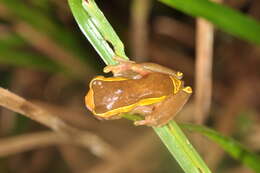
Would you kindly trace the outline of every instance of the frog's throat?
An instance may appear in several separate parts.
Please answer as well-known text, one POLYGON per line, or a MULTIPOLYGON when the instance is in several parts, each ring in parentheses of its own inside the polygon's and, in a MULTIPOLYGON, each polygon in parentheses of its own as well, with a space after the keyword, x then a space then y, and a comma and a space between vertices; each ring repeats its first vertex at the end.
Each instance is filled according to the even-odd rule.
MULTIPOLYGON (((133 109, 138 106, 145 106, 161 102, 168 96, 163 96, 155 98, 150 98, 142 99, 139 101, 133 104, 126 106, 125 106, 108 111, 104 113, 98 113, 95 111, 94 94, 92 87, 92 83, 96 80, 109 81, 118 81, 129 80, 128 78, 118 77, 106 78, 103 76, 97 76, 90 82, 89 87, 90 89, 86 97, 85 96, 85 101, 86 105, 91 112, 97 116, 106 118, 109 117, 113 116, 120 113, 125 113, 129 112, 133 109)), ((171 79, 173 83, 173 92, 175 95, 178 91, 179 92, 182 87, 183 83, 182 81, 172 76, 170 76, 171 79)))

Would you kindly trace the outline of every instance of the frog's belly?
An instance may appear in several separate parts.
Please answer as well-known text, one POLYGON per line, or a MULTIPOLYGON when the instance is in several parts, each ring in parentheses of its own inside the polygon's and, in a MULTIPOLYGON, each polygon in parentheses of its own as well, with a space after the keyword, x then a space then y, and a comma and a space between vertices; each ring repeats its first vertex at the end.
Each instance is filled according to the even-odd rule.
POLYGON ((109 116, 124 112, 128 112, 137 106, 144 105, 148 105, 160 102, 167 96, 173 93, 174 89, 174 85, 172 80, 170 76, 158 73, 153 73, 140 79, 128 79, 113 81, 117 78, 103 78, 102 80, 98 78, 93 80, 91 83, 91 88, 94 94, 93 98, 95 107, 94 108, 95 114, 100 115, 109 116))

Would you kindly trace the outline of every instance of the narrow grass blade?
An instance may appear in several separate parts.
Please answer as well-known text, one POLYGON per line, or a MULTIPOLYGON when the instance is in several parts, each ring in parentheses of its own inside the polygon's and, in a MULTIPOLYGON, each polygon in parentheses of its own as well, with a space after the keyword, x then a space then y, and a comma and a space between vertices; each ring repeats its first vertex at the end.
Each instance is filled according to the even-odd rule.
POLYGON ((27 51, 22 49, 23 48, 27 46, 26 42, 18 36, 16 34, 10 33, 5 35, 5 36, 0 38, 0 50, 1 54, 0 59, 0 63, 3 64, 14 66, 21 67, 31 68, 39 70, 46 71, 54 73, 65 73, 70 74, 70 70, 64 67, 49 59, 48 57, 27 51))
POLYGON ((254 43, 260 44, 260 23, 257 21, 239 12, 225 6, 212 2, 208 0, 159 0, 159 1, 190 15, 197 17, 202 17, 208 20, 221 29, 229 33, 254 43))
POLYGON ((82 60, 86 61, 87 57, 87 52, 81 44, 80 46, 80 42, 75 35, 71 32, 67 30, 59 24, 49 16, 40 10, 36 8, 31 8, 28 6, 23 2, 19 0, 2 0, 1 3, 7 7, 11 14, 13 18, 10 19, 12 19, 20 22, 24 22, 29 25, 36 29, 38 31, 43 33, 47 35, 60 45, 74 54, 78 58, 82 60))
POLYGON ((95 24, 104 39, 105 38, 113 47, 113 49, 116 55, 121 57, 123 58, 127 58, 125 54, 124 47, 124 46, 117 34, 115 32, 110 24, 105 17, 101 10, 100 11, 94 0, 83 0, 82 3, 82 4, 84 8, 90 16, 93 21, 94 25, 95 24))
POLYGON ((254 171, 259 172, 260 172, 260 156, 256 154, 251 152, 242 145, 230 137, 224 136, 213 130, 206 127, 201 126, 197 125, 187 124, 181 124, 181 127, 190 131, 193 131, 198 132, 204 135, 213 141, 218 144, 228 153, 235 159, 241 162, 254 170, 254 171))
POLYGON ((74 17, 76 20, 81 30, 98 53, 106 64, 115 64, 115 63, 112 58, 115 54, 112 49, 107 42, 102 36, 101 34, 93 22, 93 20, 83 7, 82 2, 81 0, 68 0, 69 4, 74 17))
POLYGON ((175 121, 170 121, 167 125, 160 128, 154 128, 154 129, 158 135, 167 147, 170 152, 175 156, 175 158, 179 164, 186 173, 209 173, 211 172, 207 166, 198 154, 191 144, 187 138, 178 126, 175 121))
POLYGON ((25 45, 25 44, 24 40, 15 34, 11 33, 5 33, 4 36, 0 36, 0 44, 3 45, 10 47, 21 47, 25 45))
POLYGON ((4 49, 1 44, 0 42, 0 50, 1 54, 0 59, 0 64, 4 64, 13 66, 22 67, 31 68, 39 70, 46 71, 54 73, 65 73, 65 69, 60 66, 54 62, 50 60, 46 57, 38 55, 33 53, 20 51, 19 52, 11 49, 11 48, 4 49))

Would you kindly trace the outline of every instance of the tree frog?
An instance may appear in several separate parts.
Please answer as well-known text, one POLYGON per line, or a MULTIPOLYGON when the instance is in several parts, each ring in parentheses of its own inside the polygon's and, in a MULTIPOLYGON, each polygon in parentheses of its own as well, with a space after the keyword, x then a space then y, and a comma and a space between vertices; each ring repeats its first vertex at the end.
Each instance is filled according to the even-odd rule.
POLYGON ((160 126, 164 125, 176 115, 182 108, 185 103, 186 103, 192 92, 191 86, 184 87, 184 83, 182 80, 183 74, 157 64, 151 63, 135 63, 135 62, 116 57, 115 60, 119 63, 115 65, 109 65, 104 68, 105 73, 113 72, 113 77, 98 76, 91 80, 89 87, 90 88, 85 98, 86 107, 99 119, 105 119, 107 120, 120 118, 122 114, 126 113, 137 114, 144 117, 144 119, 135 122, 135 125, 160 126))

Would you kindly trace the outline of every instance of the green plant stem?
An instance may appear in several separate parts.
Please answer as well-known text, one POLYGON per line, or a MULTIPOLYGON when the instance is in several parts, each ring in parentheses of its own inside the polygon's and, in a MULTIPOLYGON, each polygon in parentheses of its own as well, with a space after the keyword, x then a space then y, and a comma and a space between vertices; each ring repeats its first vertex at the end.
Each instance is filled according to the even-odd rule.
MULTIPOLYGON (((88 39, 99 54, 106 64, 114 64, 116 63, 112 57, 116 55, 124 58, 128 58, 125 55, 123 45, 121 41, 114 31, 112 27, 106 19, 93 0, 68 0, 70 7, 75 18, 81 30, 88 39), (113 50, 109 45, 109 42, 113 46, 113 50)), ((171 153, 175 158, 186 173, 210 173, 210 171, 206 165, 202 160, 197 153, 176 123, 173 121, 166 126, 159 128, 154 128, 154 129, 161 139, 171 152, 171 153)), ((138 117, 131 117, 131 115, 127 115, 126 118, 134 120, 138 117)))

